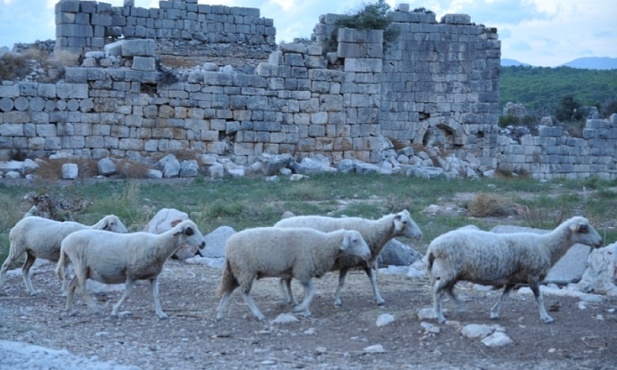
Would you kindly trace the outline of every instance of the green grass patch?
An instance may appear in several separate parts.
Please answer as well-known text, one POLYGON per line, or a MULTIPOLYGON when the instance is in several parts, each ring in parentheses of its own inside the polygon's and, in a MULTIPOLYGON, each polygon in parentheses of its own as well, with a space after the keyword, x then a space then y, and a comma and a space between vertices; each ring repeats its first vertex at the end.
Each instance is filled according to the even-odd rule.
POLYGON ((23 199, 29 193, 45 194, 54 199, 61 200, 70 206, 62 216, 87 224, 93 224, 107 214, 114 214, 120 217, 130 231, 142 230, 156 213, 163 208, 172 208, 188 213, 205 234, 221 226, 229 226, 238 231, 250 227, 274 225, 286 211, 299 215, 314 214, 340 216, 357 216, 377 219, 386 214, 408 209, 424 233, 424 241, 401 240, 424 252, 429 242, 440 234, 463 226, 472 224, 486 230, 500 224, 514 224, 546 229, 553 228, 568 216, 581 215, 588 217, 605 237, 605 244, 617 241, 616 181, 594 180, 556 180, 545 182, 527 178, 485 178, 470 180, 461 179, 449 180, 443 178, 430 180, 410 177, 369 174, 325 174, 312 176, 308 180, 296 182, 287 181, 267 182, 260 178, 227 178, 214 180, 201 177, 188 180, 171 180, 167 182, 146 182, 127 179, 101 182, 76 182, 68 186, 49 183, 36 183, 17 185, 0 184, 0 206, 4 210, 0 214, 0 260, 4 261, 8 252, 8 231, 32 205, 23 199), (469 200, 483 193, 521 205, 528 210, 525 214, 504 216, 489 214, 485 217, 472 217, 466 208, 469 200), (428 215, 423 212, 431 204, 452 206, 462 211, 446 214, 428 215))

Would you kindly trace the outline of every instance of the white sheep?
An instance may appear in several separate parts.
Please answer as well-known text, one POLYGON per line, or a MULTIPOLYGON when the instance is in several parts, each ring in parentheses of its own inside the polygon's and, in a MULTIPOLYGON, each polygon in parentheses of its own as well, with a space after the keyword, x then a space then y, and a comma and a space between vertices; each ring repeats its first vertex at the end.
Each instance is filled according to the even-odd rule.
POLYGON ((444 293, 448 293, 460 307, 460 303, 452 290, 458 281, 467 281, 479 284, 505 288, 499 300, 491 309, 491 319, 499 319, 500 309, 505 296, 516 286, 522 284, 529 285, 538 304, 541 320, 548 324, 555 320, 546 312, 539 284, 546 276, 551 268, 573 245, 578 243, 594 247, 602 246, 602 238, 585 217, 574 217, 567 220, 550 232, 543 235, 527 232, 501 234, 473 229, 459 229, 448 232, 434 239, 429 245, 426 256, 427 262, 427 271, 433 288, 434 312, 437 319, 440 323, 446 322, 440 306, 444 293))
POLYGON ((298 312, 310 317, 309 307, 316 291, 312 283, 312 277, 320 277, 330 270, 336 258, 345 255, 352 255, 366 261, 370 256, 370 249, 359 232, 351 230, 339 230, 328 233, 308 228, 290 228, 260 227, 244 230, 235 234, 228 239, 226 246, 226 261, 217 292, 222 297, 216 312, 216 320, 224 318, 231 294, 238 286, 251 312, 261 321, 265 318, 252 299, 250 292, 254 280, 266 277, 281 277, 286 279, 297 278, 304 288, 304 300, 293 308, 293 312, 298 312))
MULTIPOLYGON (((0 269, 0 288, 5 283, 7 271, 12 264, 25 253, 26 259, 22 267, 22 272, 24 283, 29 294, 33 295, 37 293, 33 287, 29 273, 30 269, 37 258, 46 259, 56 263, 59 259, 61 242, 68 235, 78 230, 91 229, 106 230, 119 233, 127 233, 127 228, 116 215, 107 215, 92 226, 70 221, 57 221, 36 216, 29 216, 21 219, 9 232, 10 247, 8 256, 0 269)), ((62 293, 66 295, 68 280, 64 279, 62 286, 62 293)), ((67 272, 63 271, 65 277, 67 272)))
MULTIPOLYGON (((402 236, 417 239, 422 239, 422 232, 412 219, 410 213, 406 210, 397 213, 386 215, 376 220, 372 220, 359 217, 346 217, 338 218, 322 216, 296 216, 283 219, 273 226, 278 227, 308 227, 327 232, 343 228, 359 231, 369 246, 372 255, 367 263, 358 257, 347 255, 337 258, 331 270, 335 271, 340 270, 339 277, 339 283, 335 294, 334 305, 342 306, 340 294, 348 271, 353 268, 363 268, 371 283, 375 301, 379 306, 386 304, 379 292, 376 280, 377 258, 386 244, 395 237, 402 236)), ((291 291, 290 279, 285 279, 286 291, 281 279, 281 295, 291 303, 297 304, 291 291)))
POLYGON ((73 302, 74 291, 78 285, 84 300, 95 312, 100 312, 86 291, 86 282, 88 278, 107 284, 116 284, 125 283, 125 291, 122 297, 113 307, 111 315, 116 317, 123 302, 131 295, 135 280, 150 280, 156 313, 161 320, 168 317, 162 310, 159 299, 158 278, 165 262, 180 246, 187 245, 194 248, 204 249, 205 243, 204 239, 195 223, 189 220, 185 220, 162 234, 154 234, 146 232, 138 232, 126 234, 118 234, 95 230, 85 230, 72 233, 62 241, 61 252, 56 271, 59 277, 62 278, 62 270, 70 260, 75 268, 75 277, 69 282, 66 310, 70 312, 73 302))

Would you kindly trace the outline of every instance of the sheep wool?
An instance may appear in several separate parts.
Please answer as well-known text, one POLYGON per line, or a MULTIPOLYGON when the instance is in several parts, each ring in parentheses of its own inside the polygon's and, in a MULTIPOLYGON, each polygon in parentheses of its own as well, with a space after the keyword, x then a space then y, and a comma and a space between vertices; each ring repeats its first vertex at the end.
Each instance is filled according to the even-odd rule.
POLYGON ((426 256, 427 262, 427 271, 433 289, 434 312, 439 323, 446 322, 440 306, 444 293, 448 294, 460 305, 453 291, 455 284, 459 281, 467 281, 483 285, 504 286, 504 290, 499 300, 491 309, 491 319, 499 319, 500 309, 505 296, 518 284, 527 284, 531 288, 538 306, 541 320, 547 324, 555 321, 546 311, 539 285, 550 269, 567 251, 572 246, 577 243, 599 248, 602 244, 602 238, 585 217, 577 216, 565 221, 550 232, 542 235, 526 232, 500 234, 467 228, 454 230, 435 238, 429 245, 426 256))
MULTIPOLYGON (((349 270, 355 268, 362 268, 368 276, 373 290, 375 302, 380 306, 386 304, 380 294, 376 279, 377 259, 386 244, 393 238, 402 236, 420 240, 422 236, 421 230, 413 220, 407 209, 397 213, 386 215, 376 220, 372 220, 359 217, 343 217, 339 218, 314 215, 296 216, 283 219, 276 223, 274 227, 307 227, 326 232, 342 229, 356 230, 363 236, 371 251, 371 256, 368 263, 353 255, 345 255, 337 258, 330 271, 339 271, 339 283, 336 290, 334 301, 335 306, 342 306, 341 291, 349 270)), ((290 280, 281 280, 281 297, 290 303, 297 304, 291 291, 290 280)))
POLYGON ((239 286, 244 300, 253 314, 261 321, 265 318, 250 296, 253 280, 268 277, 281 277, 286 279, 297 278, 304 288, 304 299, 301 304, 294 305, 293 311, 310 316, 309 308, 315 292, 312 282, 312 277, 320 277, 330 270, 336 258, 342 255, 352 255, 365 260, 370 257, 369 247, 359 232, 351 230, 339 230, 327 233, 309 228, 288 228, 263 227, 243 230, 229 238, 226 245, 226 261, 217 292, 222 297, 216 313, 216 319, 222 319, 227 309, 231 293, 239 286))
POLYGON ((86 282, 88 278, 106 284, 125 284, 125 291, 121 298, 113 307, 111 315, 116 317, 123 302, 131 295, 135 280, 149 280, 151 284, 156 315, 162 320, 168 317, 163 311, 159 300, 158 277, 165 263, 177 249, 184 245, 204 249, 205 241, 196 224, 189 220, 185 220, 164 233, 154 234, 146 232, 140 232, 125 234, 116 234, 104 231, 94 230, 84 230, 73 233, 63 240, 61 246, 61 252, 56 271, 59 277, 62 278, 62 272, 68 262, 72 262, 75 269, 75 277, 69 282, 66 309, 70 311, 72 307, 75 288, 79 287, 84 300, 93 311, 100 312, 86 291, 86 282))
MULTIPOLYGON (((33 287, 29 272, 37 257, 55 262, 59 260, 61 242, 68 235, 76 231, 85 229, 104 230, 119 233, 127 233, 127 228, 116 215, 107 215, 92 226, 70 221, 57 221, 36 216, 29 216, 21 219, 9 232, 10 247, 8 256, 0 269, 0 288, 4 285, 8 268, 24 254, 26 254, 26 260, 22 267, 22 272, 24 283, 29 294, 36 295, 36 291, 33 287)), ((63 280, 62 287, 62 294, 66 295, 69 280, 63 280)))

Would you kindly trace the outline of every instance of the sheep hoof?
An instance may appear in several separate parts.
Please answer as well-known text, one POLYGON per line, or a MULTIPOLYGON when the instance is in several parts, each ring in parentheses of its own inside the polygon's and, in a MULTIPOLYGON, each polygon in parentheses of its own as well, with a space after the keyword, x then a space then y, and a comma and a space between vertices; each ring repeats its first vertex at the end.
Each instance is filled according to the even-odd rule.
POLYGON ((379 306, 383 306, 385 305, 385 301, 378 301, 377 304, 379 306))
POLYGON ((34 297, 35 296, 37 296, 38 292, 36 291, 33 291, 29 292, 30 295, 34 297))
POLYGON ((551 324, 555 322, 555 320, 551 317, 546 317, 548 318, 543 318, 543 322, 546 324, 551 324))
POLYGON ((334 302, 334 306, 338 307, 342 307, 342 303, 340 301, 338 302, 334 302))
POLYGON ((167 320, 169 319, 168 315, 164 314, 162 315, 158 315, 159 319, 162 320, 167 320))

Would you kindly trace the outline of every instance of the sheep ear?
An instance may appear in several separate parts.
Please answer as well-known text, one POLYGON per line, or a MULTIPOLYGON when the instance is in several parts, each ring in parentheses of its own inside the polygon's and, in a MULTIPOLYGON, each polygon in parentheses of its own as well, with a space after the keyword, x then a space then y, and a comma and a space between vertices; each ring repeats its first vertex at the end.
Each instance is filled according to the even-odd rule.
POLYGON ((584 224, 573 224, 569 226, 571 231, 576 233, 580 233, 584 234, 589 232, 589 230, 588 225, 584 224))
POLYGON ((342 244, 339 249, 342 252, 346 251, 349 247, 351 242, 351 235, 348 233, 346 233, 344 238, 342 244))
POLYGON ((582 225, 578 225, 578 233, 585 234, 589 233, 589 230, 588 225, 584 224, 580 224, 582 225))
POLYGON ((192 227, 186 227, 184 231, 184 234, 188 236, 190 236, 194 234, 194 231, 192 227))

